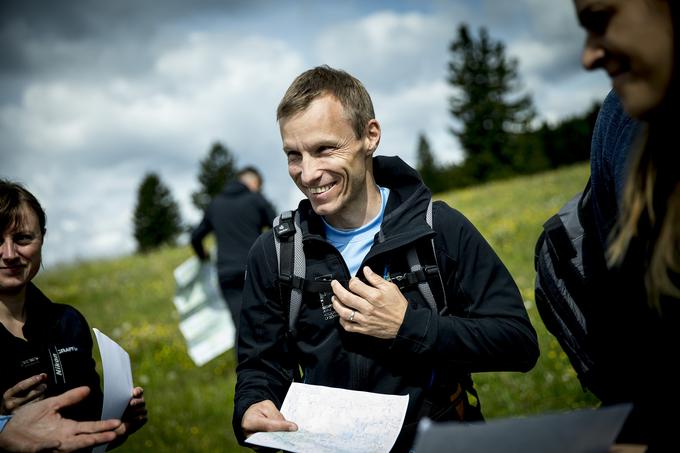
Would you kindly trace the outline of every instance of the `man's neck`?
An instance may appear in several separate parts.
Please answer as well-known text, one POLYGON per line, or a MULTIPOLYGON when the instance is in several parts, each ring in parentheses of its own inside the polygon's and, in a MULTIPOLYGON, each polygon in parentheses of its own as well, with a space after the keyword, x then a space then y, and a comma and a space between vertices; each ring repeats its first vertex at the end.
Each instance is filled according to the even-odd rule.
POLYGON ((326 216, 325 219, 330 225, 337 229, 348 230, 359 228, 365 225, 377 216, 381 209, 382 203, 380 188, 371 179, 363 197, 359 199, 353 209, 347 209, 346 215, 337 217, 331 216, 326 216))

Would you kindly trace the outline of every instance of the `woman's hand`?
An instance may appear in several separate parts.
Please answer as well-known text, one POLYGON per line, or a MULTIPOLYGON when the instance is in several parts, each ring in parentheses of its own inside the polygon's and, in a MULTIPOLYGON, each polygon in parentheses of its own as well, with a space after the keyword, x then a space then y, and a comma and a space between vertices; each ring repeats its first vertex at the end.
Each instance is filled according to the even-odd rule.
POLYGON ((148 420, 146 408, 146 403, 144 400, 144 389, 140 387, 135 387, 132 391, 132 398, 128 404, 128 406, 120 420, 124 423, 117 429, 122 431, 117 434, 128 436, 136 431, 143 426, 148 420))
POLYGON ((122 425, 125 429, 125 434, 128 435, 134 433, 144 425, 148 420, 148 415, 143 394, 143 387, 135 387, 133 390, 133 397, 130 401, 121 419, 123 423, 122 425))
POLYGON ((0 414, 5 415, 9 415, 25 404, 46 398, 44 393, 47 387, 46 382, 47 376, 44 372, 30 377, 19 382, 15 385, 7 390, 3 395, 2 402, 0 409, 0 414))
POLYGON ((117 436, 116 440, 108 445, 107 451, 115 448, 122 444, 130 434, 132 434, 141 428, 148 420, 147 411, 143 394, 143 388, 136 386, 133 390, 133 396, 123 414, 121 418, 121 425, 115 431, 117 436))

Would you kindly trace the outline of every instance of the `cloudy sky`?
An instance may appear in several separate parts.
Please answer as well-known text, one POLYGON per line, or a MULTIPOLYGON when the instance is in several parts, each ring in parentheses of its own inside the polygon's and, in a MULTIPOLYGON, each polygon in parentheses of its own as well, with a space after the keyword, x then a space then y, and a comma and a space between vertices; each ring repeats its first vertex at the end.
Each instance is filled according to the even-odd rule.
POLYGON ((138 186, 145 172, 156 171, 173 192, 186 222, 194 225, 202 216, 190 204, 190 194, 197 189, 198 164, 215 140, 224 143, 236 157, 238 165, 257 165, 265 176, 265 193, 280 210, 294 207, 300 195, 288 177, 275 118, 275 107, 294 76, 321 63, 344 69, 362 80, 371 94, 383 132, 379 154, 398 155, 414 165, 418 132, 425 133, 440 160, 453 161, 460 157, 459 146, 448 130, 452 123, 446 107, 452 89, 445 83, 448 47, 460 22, 487 27, 492 37, 504 41, 509 54, 519 59, 522 83, 532 95, 541 119, 551 121, 582 112, 606 94, 609 83, 604 75, 583 72, 578 61, 583 35, 577 25, 571 0, 349 1, 340 2, 288 1, 81 0, 53 2, 3 0, 0 11, 0 176, 24 182, 39 197, 48 214, 48 234, 44 251, 47 267, 66 261, 124 254, 134 251, 131 222, 138 186))

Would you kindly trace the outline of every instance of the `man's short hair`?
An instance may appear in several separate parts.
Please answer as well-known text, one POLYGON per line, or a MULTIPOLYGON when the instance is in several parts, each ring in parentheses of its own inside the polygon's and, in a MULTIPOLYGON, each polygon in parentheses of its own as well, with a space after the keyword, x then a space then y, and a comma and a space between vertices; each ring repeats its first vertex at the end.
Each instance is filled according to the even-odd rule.
POLYGON ((277 109, 277 121, 305 111, 315 99, 328 94, 333 95, 343 106, 345 113, 353 128, 357 138, 362 138, 365 134, 368 121, 375 118, 374 108, 369 94, 360 81, 344 71, 332 68, 326 65, 322 65, 306 71, 299 75, 293 82, 286 92, 277 109))

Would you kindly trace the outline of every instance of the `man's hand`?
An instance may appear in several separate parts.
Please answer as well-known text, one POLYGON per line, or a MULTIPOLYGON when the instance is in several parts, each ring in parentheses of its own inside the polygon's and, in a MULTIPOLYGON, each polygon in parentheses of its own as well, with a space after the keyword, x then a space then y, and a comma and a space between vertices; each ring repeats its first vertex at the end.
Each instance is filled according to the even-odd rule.
POLYGON ((7 390, 3 395, 2 402, 0 409, 0 414, 7 415, 11 414, 22 406, 32 401, 36 401, 44 398, 44 393, 47 385, 43 382, 48 378, 44 372, 30 377, 19 382, 15 385, 7 390))
POLYGON ((397 286, 374 273, 369 267, 365 266, 363 269, 368 285, 362 282, 359 278, 353 277, 349 283, 349 292, 335 279, 331 284, 334 293, 333 300, 333 307, 340 317, 340 324, 346 331, 364 334, 379 338, 388 339, 395 338, 402 324, 407 309, 407 301, 397 286))
POLYGON ((90 392, 89 387, 78 387, 60 395, 26 405, 16 410, 11 419, 0 434, 0 447, 3 451, 20 452, 36 452, 45 450, 61 452, 67 452, 113 441, 116 437, 114 430, 120 426, 120 421, 116 420, 89 422, 78 422, 60 417, 59 410, 82 401, 90 392))
POLYGON ((269 400, 265 400, 251 405, 246 411, 242 419, 241 426, 246 437, 258 432, 289 431, 297 431, 298 427, 295 423, 286 420, 281 413, 276 407, 273 402, 269 400))

